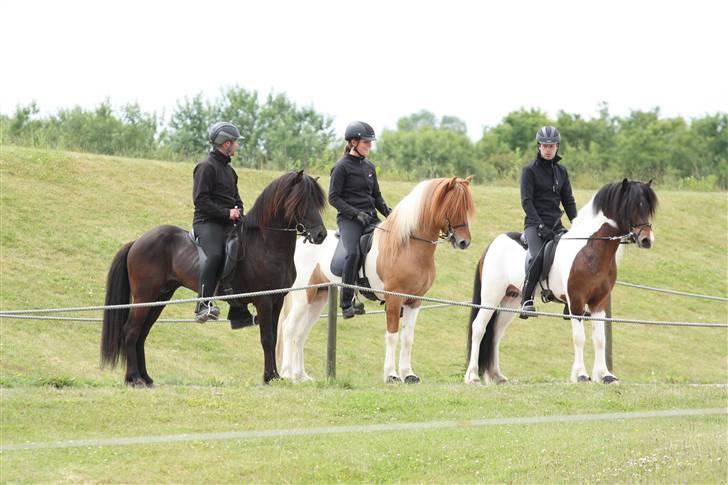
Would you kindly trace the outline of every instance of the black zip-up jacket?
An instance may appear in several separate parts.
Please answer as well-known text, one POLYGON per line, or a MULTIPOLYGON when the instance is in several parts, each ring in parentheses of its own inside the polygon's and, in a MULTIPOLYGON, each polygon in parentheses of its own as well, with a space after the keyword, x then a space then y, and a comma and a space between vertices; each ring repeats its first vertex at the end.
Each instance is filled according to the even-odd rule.
POLYGON ((238 177, 231 165, 231 158, 214 149, 209 154, 207 158, 199 162, 195 167, 193 174, 193 200, 195 208, 193 222, 197 223, 209 221, 226 224, 232 224, 230 217, 230 210, 236 206, 243 210, 243 203, 240 197, 237 185, 238 177))
POLYGON ((347 154, 336 163, 331 171, 331 175, 328 199, 330 204, 338 210, 338 217, 354 219, 360 210, 372 216, 376 218, 376 209, 386 217, 390 211, 381 194, 374 164, 365 158, 347 154))
POLYGON ((526 215, 524 223, 525 227, 542 224, 551 229, 561 216, 560 204, 562 204, 570 222, 577 216, 577 210, 566 168, 558 163, 561 157, 557 154, 552 161, 544 160, 539 153, 534 161, 523 168, 521 179, 521 203, 526 215))

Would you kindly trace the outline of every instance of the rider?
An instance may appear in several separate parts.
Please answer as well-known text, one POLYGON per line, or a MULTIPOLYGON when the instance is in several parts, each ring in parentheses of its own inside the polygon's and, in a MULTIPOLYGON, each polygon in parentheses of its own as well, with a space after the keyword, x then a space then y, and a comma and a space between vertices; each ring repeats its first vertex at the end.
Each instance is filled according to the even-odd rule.
MULTIPOLYGON (((375 132, 369 124, 359 121, 354 121, 348 125, 345 131, 345 139, 347 143, 343 157, 332 167, 328 200, 331 205, 338 210, 337 221, 339 232, 346 254, 342 278, 345 284, 356 284, 359 261, 359 239, 367 226, 378 223, 377 210, 386 217, 392 212, 381 195, 374 164, 366 158, 375 139, 375 132)), ((365 314, 363 303, 354 303, 354 289, 343 288, 341 294, 341 305, 344 318, 350 318, 357 314, 365 314)))
MULTIPOLYGON (((553 238, 554 234, 565 231, 561 223, 561 213, 560 204, 562 204, 570 222, 578 215, 566 167, 558 164, 561 159, 558 153, 561 138, 558 129, 552 126, 543 126, 537 131, 536 138, 538 152, 535 160, 523 169, 521 179, 521 201, 525 214, 525 224, 524 235, 528 245, 528 254, 526 264, 526 277, 523 285, 521 311, 535 311, 533 294, 541 272, 542 250, 545 243, 553 238)), ((522 312, 520 317, 525 319, 530 316, 522 312)))
MULTIPOLYGON (((208 128, 208 141, 213 146, 207 158, 197 164, 193 173, 193 199, 195 207, 193 225, 194 232, 206 256, 206 261, 201 264, 199 298, 214 296, 223 264, 226 238, 234 226, 243 216, 243 204, 237 187, 238 177, 231 165, 231 158, 239 148, 242 137, 237 127, 230 122, 217 122, 208 128)), ((196 322, 203 323, 209 319, 216 320, 219 315, 219 308, 212 302, 198 302, 195 311, 196 322)), ((252 316, 245 305, 240 318, 248 324, 252 324, 252 316)))

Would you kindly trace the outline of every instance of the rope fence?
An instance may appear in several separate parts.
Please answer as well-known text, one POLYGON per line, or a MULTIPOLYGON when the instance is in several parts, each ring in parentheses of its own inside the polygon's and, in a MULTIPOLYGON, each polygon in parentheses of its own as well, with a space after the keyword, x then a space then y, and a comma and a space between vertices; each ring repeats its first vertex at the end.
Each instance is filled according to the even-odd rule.
MULTIPOLYGON (((382 290, 373 290, 369 288, 339 283, 322 283, 297 287, 277 289, 203 298, 193 298, 128 304, 62 308, 8 310, 0 312, 0 318, 17 319, 28 319, 88 321, 100 321, 86 318, 41 316, 37 314, 130 309, 192 303, 217 300, 222 301, 284 293, 296 291, 334 287, 368 291, 372 291, 378 295, 388 295, 408 299, 412 299, 434 303, 429 308, 452 306, 466 307, 513 313, 521 313, 520 308, 492 306, 452 300, 434 297, 413 295, 404 293, 382 290)), ((728 328, 728 324, 712 322, 663 321, 575 315, 560 313, 535 311, 526 313, 530 316, 546 316, 544 317, 588 320, 597 320, 613 323, 665 326, 698 327, 709 327, 728 328)), ((686 296, 685 292, 677 292, 673 290, 662 291, 686 296)), ((193 320, 167 320, 168 323, 194 321, 193 320)), ((696 294, 686 294, 696 298, 696 294)), ((710 297, 715 300, 721 297, 710 297)))

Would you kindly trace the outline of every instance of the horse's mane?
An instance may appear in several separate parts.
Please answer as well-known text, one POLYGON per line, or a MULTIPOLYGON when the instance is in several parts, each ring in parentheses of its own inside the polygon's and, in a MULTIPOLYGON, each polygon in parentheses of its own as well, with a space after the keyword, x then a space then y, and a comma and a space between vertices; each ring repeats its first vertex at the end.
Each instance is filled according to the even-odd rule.
POLYGON ((470 221, 474 215, 475 207, 469 187, 469 181, 454 177, 426 180, 421 182, 405 197, 400 202, 382 225, 383 230, 380 236, 379 249, 383 254, 391 256, 395 255, 409 244, 410 236, 425 237, 429 234, 435 233, 444 225, 446 220, 460 214, 464 221, 454 220, 453 224, 470 221))
POLYGON ((326 199, 324 193, 316 179, 300 171, 292 171, 282 175, 269 184, 257 198, 247 216, 247 222, 251 226, 260 228, 264 233, 266 228, 271 227, 272 222, 281 222, 288 227, 304 218, 312 204, 319 212, 323 211, 326 199))
POLYGON ((625 233, 631 230, 631 225, 638 222, 648 222, 654 215, 658 202, 657 197, 650 184, 625 179, 621 182, 609 183, 600 189, 593 198, 592 209, 594 216, 600 212, 617 224, 617 228, 625 233), (640 217, 639 221, 631 220, 636 213, 640 217))

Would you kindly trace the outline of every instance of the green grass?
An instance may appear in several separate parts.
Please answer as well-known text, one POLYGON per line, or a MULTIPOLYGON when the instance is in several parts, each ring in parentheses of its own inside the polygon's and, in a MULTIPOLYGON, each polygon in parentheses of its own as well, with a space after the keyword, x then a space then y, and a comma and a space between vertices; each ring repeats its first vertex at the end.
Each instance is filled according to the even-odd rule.
MULTIPOLYGON (((457 308, 422 311, 417 326, 413 363, 424 384, 414 387, 382 385, 384 317, 360 317, 339 323, 337 383, 261 386, 262 356, 257 330, 232 331, 223 324, 158 324, 146 344, 149 369, 159 388, 141 391, 122 387, 123 371, 98 369, 99 324, 0 319, 1 444, 89 438, 331 425, 678 408, 727 406, 728 330, 614 325, 614 371, 624 383, 618 387, 565 385, 573 356, 569 321, 543 318, 513 321, 501 348, 502 368, 513 384, 502 387, 472 388, 462 385, 467 311, 457 308), (717 387, 690 384, 717 383, 717 387)), ((462 481, 673 481, 726 482, 726 420, 724 416, 555 425, 512 426, 403 433, 266 439, 243 441, 2 453, 1 481, 462 481)), ((101 305, 107 269, 118 247, 156 225, 167 223, 190 227, 192 165, 0 146, 0 309, 101 305)), ((728 295, 728 199, 725 194, 664 191, 656 188, 661 204, 655 221, 656 245, 651 251, 629 248, 620 267, 620 280, 709 294, 728 295)), ((477 186, 473 189, 478 211, 471 250, 460 252, 442 246, 437 253, 438 277, 430 295, 461 300, 470 298, 474 269, 480 254, 496 234, 521 227, 522 216, 517 188, 477 186)), ((726 303, 702 301, 617 287, 613 296, 614 316, 664 320, 727 322, 726 303)), ((325 324, 315 325, 306 350, 307 370, 322 379, 325 367, 325 324)), ((241 195, 247 206, 278 173, 239 170, 241 195)), ((414 185, 410 183, 381 181, 385 198, 392 206, 414 185)), ((191 317, 192 305, 168 306, 161 318, 191 317)), ((593 191, 576 191, 577 204, 583 206, 593 191)), ((334 210, 324 213, 329 227, 334 227, 334 210)), ((588 343, 586 353, 588 370, 593 354, 588 343)), ((181 290, 175 298, 194 296, 181 290)), ((559 306, 541 306, 559 312, 559 306)))

